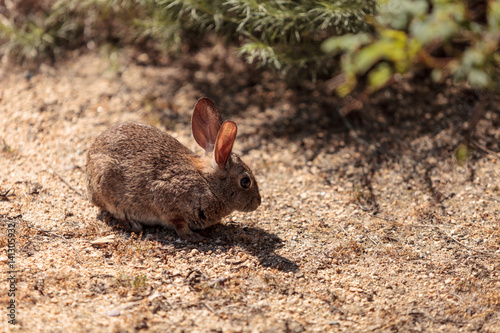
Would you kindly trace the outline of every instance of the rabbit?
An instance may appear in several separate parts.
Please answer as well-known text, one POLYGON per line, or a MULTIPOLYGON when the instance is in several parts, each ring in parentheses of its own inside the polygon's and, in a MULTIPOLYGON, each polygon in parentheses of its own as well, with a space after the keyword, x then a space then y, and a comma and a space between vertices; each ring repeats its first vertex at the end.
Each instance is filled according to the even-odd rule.
POLYGON ((170 135, 152 126, 138 123, 125 123, 116 125, 108 129, 97 137, 88 152, 86 163, 86 180, 89 199, 95 205, 110 213, 125 229, 138 233, 142 231, 143 225, 158 225, 174 228, 180 238, 195 242, 204 239, 201 235, 193 231, 203 229, 220 222, 222 218, 234 211, 250 212, 256 210, 261 203, 261 198, 257 182, 251 170, 232 150, 237 132, 237 125, 231 121, 222 122, 220 114, 214 103, 208 98, 202 98, 197 101, 191 121, 194 140, 205 150, 205 156, 198 156, 170 135))

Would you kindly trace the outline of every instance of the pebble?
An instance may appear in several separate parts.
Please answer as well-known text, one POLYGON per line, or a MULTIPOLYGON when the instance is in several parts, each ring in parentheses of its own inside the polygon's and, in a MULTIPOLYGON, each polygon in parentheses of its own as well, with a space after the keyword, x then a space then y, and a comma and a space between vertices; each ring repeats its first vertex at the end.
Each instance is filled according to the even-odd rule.
POLYGON ((119 314, 121 314, 119 310, 115 309, 111 309, 113 310, 108 311, 107 316, 110 317, 116 317, 121 315, 119 314))

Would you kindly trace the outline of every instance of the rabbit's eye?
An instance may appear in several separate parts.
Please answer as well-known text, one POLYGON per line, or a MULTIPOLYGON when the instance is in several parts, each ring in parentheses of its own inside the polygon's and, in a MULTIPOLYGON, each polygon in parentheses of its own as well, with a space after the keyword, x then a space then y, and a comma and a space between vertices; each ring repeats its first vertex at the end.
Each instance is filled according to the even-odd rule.
POLYGON ((240 180, 240 184, 242 188, 246 189, 250 188, 251 184, 251 182, 250 178, 246 177, 244 177, 240 180))

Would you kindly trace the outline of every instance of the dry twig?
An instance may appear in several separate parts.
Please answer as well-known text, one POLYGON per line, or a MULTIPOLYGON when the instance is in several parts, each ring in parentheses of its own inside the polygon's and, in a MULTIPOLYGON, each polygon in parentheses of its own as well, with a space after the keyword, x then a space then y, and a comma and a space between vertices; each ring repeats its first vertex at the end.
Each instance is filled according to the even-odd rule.
POLYGON ((367 235, 364 235, 376 246, 378 246, 378 243, 374 241, 374 240, 367 235))
POLYGON ((476 140, 472 140, 470 144, 471 144, 471 146, 475 148, 483 151, 487 153, 495 156, 499 158, 500 158, 500 153, 493 151, 489 149, 485 146, 481 144, 476 140))
POLYGON ((396 225, 405 227, 426 228, 434 228, 438 230, 442 233, 447 237, 451 239, 452 241, 469 250, 475 252, 485 255, 494 257, 498 257, 498 255, 494 253, 487 252, 475 249, 459 241, 455 238, 449 234, 440 227, 435 225, 417 224, 407 224, 398 222, 393 220, 378 216, 374 215, 370 215, 373 217, 390 222, 396 225))
MULTIPOLYGON (((430 225, 416 225, 419 227, 423 227, 436 228, 446 236, 456 243, 465 248, 472 251, 485 255, 490 256, 497 257, 497 255, 493 253, 483 251, 475 249, 469 246, 462 243, 438 226, 430 225)), ((407 226, 411 226, 413 225, 409 225, 407 226)))
POLYGON ((98 238, 90 242, 92 245, 97 246, 103 246, 109 243, 112 243, 115 239, 115 235, 113 234, 98 238))
POLYGON ((496 201, 500 202, 500 198, 489 196, 488 195, 476 194, 481 197, 482 197, 496 201))
POLYGON ((207 304, 203 302, 200 302, 200 304, 206 307, 209 311, 218 316, 221 316, 218 313, 207 304))
POLYGON ((9 199, 8 200, 8 195, 11 190, 12 189, 7 189, 9 190, 5 190, 7 191, 3 193, 0 193, 0 201, 8 201, 9 199))
POLYGON ((341 229, 346 235, 347 236, 349 236, 348 232, 346 230, 342 225, 343 224, 339 223, 339 226, 341 229))
POLYGON ((72 186, 58 173, 52 168, 50 168, 51 171, 57 176, 58 176, 61 181, 77 194, 80 196, 84 196, 81 193, 72 186))
POLYGON ((28 221, 27 221, 23 219, 18 219, 21 221, 25 224, 25 226, 29 228, 45 234, 48 235, 57 237, 61 239, 66 243, 71 246, 77 257, 76 259, 78 263, 83 264, 83 262, 79 253, 76 248, 75 248, 71 242, 62 236, 53 232, 35 227, 28 224, 28 221))

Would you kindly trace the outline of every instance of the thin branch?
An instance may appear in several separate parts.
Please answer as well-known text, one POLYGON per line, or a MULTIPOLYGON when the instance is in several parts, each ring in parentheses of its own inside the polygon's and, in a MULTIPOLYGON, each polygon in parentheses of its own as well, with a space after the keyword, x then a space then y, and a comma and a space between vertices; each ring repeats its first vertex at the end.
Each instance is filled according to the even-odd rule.
POLYGON ((5 190, 7 191, 3 193, 0 193, 0 201, 8 201, 9 199, 8 200, 8 195, 11 190, 12 189, 7 189, 9 190, 5 190))
POLYGON ((478 253, 489 256, 497 257, 499 256, 493 253, 481 251, 468 246, 459 241, 442 229, 441 227, 437 226, 430 226, 428 227, 433 227, 437 229, 441 232, 446 236, 456 243, 465 248, 478 253))
POLYGON ((484 197, 486 198, 500 202, 500 198, 494 197, 491 196, 478 194, 478 196, 484 197))
MULTIPOLYGON (((341 222, 338 223, 340 224, 338 224, 343 232, 347 235, 345 236, 349 236, 349 234, 343 226, 341 222)), ((348 216, 350 217, 347 217, 347 218, 348 223, 350 219, 353 214, 352 213, 348 216)))
POLYGON ((77 194, 83 197, 83 195, 77 190, 72 186, 58 173, 52 168, 50 166, 50 170, 57 176, 58 176, 61 181, 77 194))
POLYGON ((346 235, 347 236, 349 236, 348 232, 346 230, 342 225, 340 222, 339 225, 341 229, 346 235))
POLYGON ((459 241, 455 238, 449 234, 440 227, 435 225, 417 224, 406 224, 382 217, 373 215, 370 216, 393 223, 397 225, 405 227, 426 228, 434 228, 438 230, 442 233, 447 237, 451 239, 452 241, 469 250, 475 252, 485 255, 494 257, 498 257, 498 255, 494 253, 487 252, 475 249, 459 241))
POLYGON ((23 219, 19 219, 19 221, 22 221, 25 225, 25 226, 29 228, 45 234, 48 235, 60 238, 61 239, 72 248, 75 253, 77 257, 77 259, 76 257, 78 263, 83 264, 83 262, 79 253, 76 248, 75 248, 71 242, 62 236, 53 232, 29 225, 27 221, 23 219))
POLYGON ((378 246, 378 243, 377 243, 371 238, 367 235, 364 235, 376 246, 378 246))
POLYGON ((394 220, 377 215, 369 214, 371 217, 375 218, 389 222, 396 224, 400 224, 400 223, 394 220))
POLYGON ((203 302, 200 303, 200 304, 206 307, 209 311, 218 316, 220 316, 220 314, 213 309, 207 304, 203 302))
POLYGON ((487 153, 495 156, 500 158, 500 153, 493 151, 489 149, 485 146, 481 144, 476 140, 471 140, 470 145, 475 148, 483 151, 487 153))

